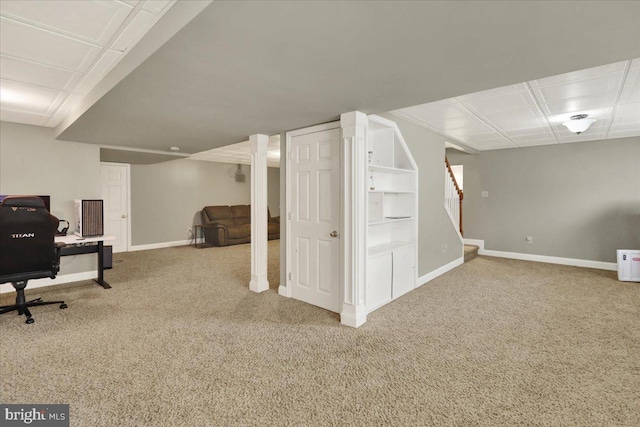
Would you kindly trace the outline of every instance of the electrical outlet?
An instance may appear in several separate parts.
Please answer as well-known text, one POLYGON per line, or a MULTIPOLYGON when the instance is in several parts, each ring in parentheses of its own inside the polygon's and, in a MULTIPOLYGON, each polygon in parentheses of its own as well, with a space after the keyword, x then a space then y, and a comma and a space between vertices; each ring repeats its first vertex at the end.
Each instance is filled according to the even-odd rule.
POLYGON ((442 249, 443 253, 447 253, 446 252, 448 248, 447 244, 443 244, 442 249))
POLYGON ((481 197, 484 198, 490 197, 489 196, 489 195, 488 191, 482 191, 481 193, 481 197))
POLYGON ((525 241, 530 244, 533 243, 533 237, 531 236, 526 236, 525 241))

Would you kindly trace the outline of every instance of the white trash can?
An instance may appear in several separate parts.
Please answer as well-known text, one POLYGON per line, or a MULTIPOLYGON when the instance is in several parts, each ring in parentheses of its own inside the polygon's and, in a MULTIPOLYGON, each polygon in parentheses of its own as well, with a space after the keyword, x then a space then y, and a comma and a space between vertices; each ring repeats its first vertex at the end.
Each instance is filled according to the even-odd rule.
POLYGON ((617 250, 618 281, 640 282, 640 250, 617 250))

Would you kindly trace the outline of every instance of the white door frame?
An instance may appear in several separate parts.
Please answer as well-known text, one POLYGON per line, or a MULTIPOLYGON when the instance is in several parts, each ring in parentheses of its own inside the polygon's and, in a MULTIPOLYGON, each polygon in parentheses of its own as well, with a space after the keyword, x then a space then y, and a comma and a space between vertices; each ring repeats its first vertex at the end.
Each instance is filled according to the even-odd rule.
MULTIPOLYGON (((286 133, 285 146, 286 157, 285 160, 286 169, 285 196, 286 201, 285 212, 286 257, 285 264, 286 268, 285 270, 286 286, 280 284, 278 291, 279 295, 291 298, 292 282, 291 284, 292 256, 291 213, 291 159, 291 141, 292 137, 309 134, 336 129, 340 129, 340 122, 337 121, 292 131, 286 133)), ((339 186, 340 188, 340 212, 342 212, 342 196, 343 192, 342 187, 342 174, 339 170, 340 180, 339 186)), ((343 294, 343 286, 340 282, 340 313, 342 310, 343 294)), ((343 265, 343 258, 341 255, 339 268, 340 270, 340 277, 342 277, 343 265)), ((341 237, 340 242, 340 252, 342 253, 343 240, 341 237)), ((340 155, 342 158, 342 145, 340 148, 340 155)))
POLYGON ((126 220, 127 228, 126 245, 127 249, 126 252, 130 252, 132 239, 131 237, 132 233, 131 226, 131 181, 130 164, 128 163, 104 162, 100 162, 100 165, 111 166, 125 166, 126 170, 126 176, 127 198, 127 216, 126 220))

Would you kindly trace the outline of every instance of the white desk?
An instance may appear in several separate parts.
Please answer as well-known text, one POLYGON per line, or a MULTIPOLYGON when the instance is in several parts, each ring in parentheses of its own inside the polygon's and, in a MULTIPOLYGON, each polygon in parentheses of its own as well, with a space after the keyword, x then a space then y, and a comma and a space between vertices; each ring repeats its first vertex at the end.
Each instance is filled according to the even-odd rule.
POLYGON ((93 280, 105 289, 110 289, 111 287, 104 279, 104 242, 107 241, 116 240, 115 236, 82 237, 71 234, 73 235, 61 236, 55 236, 55 243, 63 243, 67 246, 62 247, 60 251, 61 256, 66 256, 93 253, 98 253, 98 278, 93 280))

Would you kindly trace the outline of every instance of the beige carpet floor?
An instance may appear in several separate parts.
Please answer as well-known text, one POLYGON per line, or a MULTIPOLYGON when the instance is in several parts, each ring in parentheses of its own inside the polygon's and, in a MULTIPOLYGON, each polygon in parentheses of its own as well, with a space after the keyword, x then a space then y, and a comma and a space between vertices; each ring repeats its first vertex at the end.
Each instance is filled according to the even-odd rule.
MULTIPOLYGON (((640 284, 618 282, 614 272, 485 257, 476 258, 369 315, 367 323, 357 330, 339 325, 339 315, 277 295, 279 241, 269 242, 271 290, 259 295, 249 291, 249 245, 204 249, 182 247, 115 255, 115 268, 105 275, 114 288, 108 291, 86 282, 29 290, 27 295, 66 300, 69 308, 61 311, 55 306, 33 308, 35 323, 27 326, 17 315, 0 315, 0 401, 7 403, 70 403, 72 426, 327 426, 427 426, 457 425, 640 426, 640 284)), ((13 294, 4 294, 1 303, 8 303, 13 294)))

